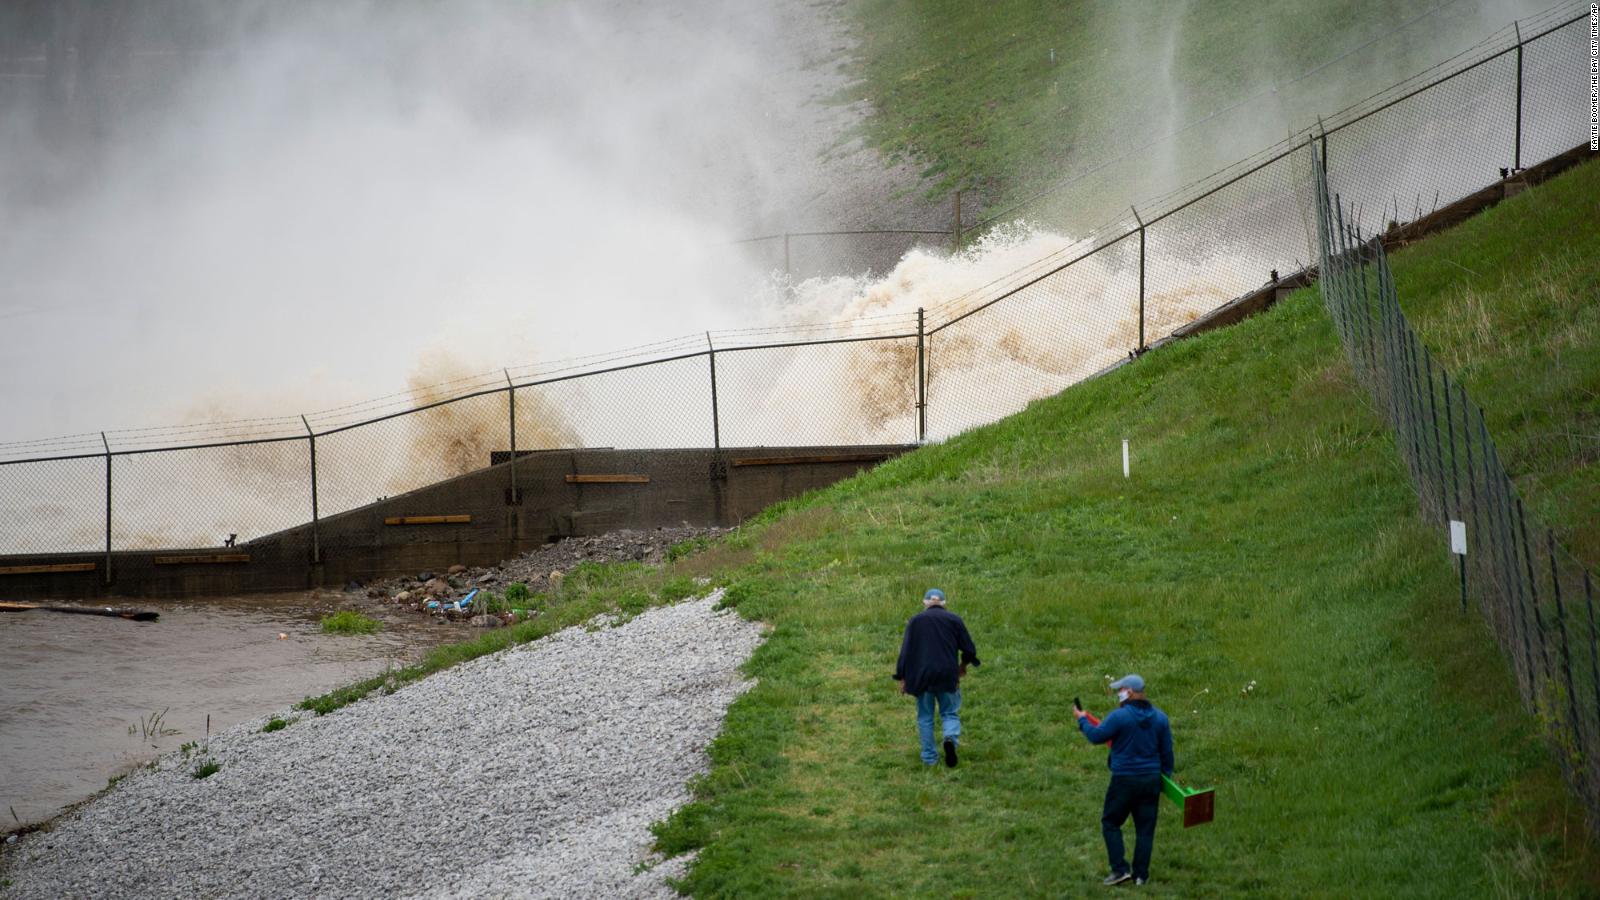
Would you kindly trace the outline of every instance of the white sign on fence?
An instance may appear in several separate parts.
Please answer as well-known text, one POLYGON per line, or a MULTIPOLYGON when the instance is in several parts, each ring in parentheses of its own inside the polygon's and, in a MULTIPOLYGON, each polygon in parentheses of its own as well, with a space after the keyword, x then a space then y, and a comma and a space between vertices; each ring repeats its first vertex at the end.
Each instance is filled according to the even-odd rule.
POLYGON ((1466 526, 1463 521, 1455 520, 1450 520, 1450 530, 1451 552, 1456 555, 1465 556, 1467 552, 1466 526))

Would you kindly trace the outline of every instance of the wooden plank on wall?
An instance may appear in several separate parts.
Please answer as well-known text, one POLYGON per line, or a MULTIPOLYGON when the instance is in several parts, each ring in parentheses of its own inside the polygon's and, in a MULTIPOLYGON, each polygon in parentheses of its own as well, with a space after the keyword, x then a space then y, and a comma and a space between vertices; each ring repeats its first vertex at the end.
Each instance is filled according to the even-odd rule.
POLYGON ((154 557, 153 561, 154 565, 216 564, 248 563, 252 560, 249 554, 233 553, 229 554, 212 554, 161 556, 154 557))
POLYGON ((576 475, 570 474, 565 477, 567 483, 576 484, 614 484, 618 483, 635 484, 649 483, 650 479, 648 475, 630 474, 582 474, 576 475))
POLYGON ((731 464, 736 467, 747 466, 792 465, 826 463, 842 463, 875 462, 889 459, 894 454, 882 453, 855 453, 849 454, 735 458, 731 464))
POLYGON ((472 515, 426 515, 422 516, 412 516, 390 517, 383 520, 386 526, 428 525, 439 524, 469 524, 472 520, 472 515))
POLYGON ((0 575, 13 574, 38 574, 94 571, 98 565, 94 562, 82 562, 77 563, 25 565, 0 567, 0 575))

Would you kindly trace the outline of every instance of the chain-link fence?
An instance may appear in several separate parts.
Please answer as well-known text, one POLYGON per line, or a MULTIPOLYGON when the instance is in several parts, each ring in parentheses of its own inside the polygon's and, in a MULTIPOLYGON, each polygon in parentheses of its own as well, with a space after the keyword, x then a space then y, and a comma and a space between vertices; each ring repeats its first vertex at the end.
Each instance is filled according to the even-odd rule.
POLYGON ((1461 612, 1473 603, 1490 625, 1515 674, 1523 701, 1536 715, 1572 789, 1584 799, 1592 822, 1600 828, 1600 642, 1591 572, 1558 544, 1554 532, 1530 515, 1502 464, 1482 411, 1420 339, 1401 308, 1381 238, 1363 236, 1348 200, 1329 194, 1330 176, 1314 168, 1323 297, 1358 380, 1371 394, 1376 411, 1388 421, 1426 520, 1447 534, 1459 568, 1461 612))
MULTIPOLYGON (((1494 183, 1501 172, 1569 150, 1587 141, 1587 7, 1572 7, 1520 25, 1512 39, 1490 41, 1457 59, 1452 70, 1427 72, 1178 192, 1150 200, 1070 243, 996 272, 968 272, 967 286, 903 310, 874 294, 858 307, 872 312, 845 321, 795 322, 677 338, 619 352, 474 376, 308 415, 91 434, 0 445, 0 554, 32 554, 243 542, 489 466, 506 451, 588 447, 640 448, 913 442, 941 439, 1002 417, 1151 346, 1206 312, 1310 264, 1321 252, 1308 228, 1315 202, 1301 175, 1315 151, 1331 177, 1347 185, 1346 226, 1372 231, 1411 221, 1494 183)), ((949 240, 943 231, 870 235, 859 254, 865 271, 887 271, 905 248, 949 240)), ((808 271, 794 260, 796 234, 760 240, 764 253, 788 249, 790 274, 808 271)), ((863 235, 802 235, 823 245, 863 235)))

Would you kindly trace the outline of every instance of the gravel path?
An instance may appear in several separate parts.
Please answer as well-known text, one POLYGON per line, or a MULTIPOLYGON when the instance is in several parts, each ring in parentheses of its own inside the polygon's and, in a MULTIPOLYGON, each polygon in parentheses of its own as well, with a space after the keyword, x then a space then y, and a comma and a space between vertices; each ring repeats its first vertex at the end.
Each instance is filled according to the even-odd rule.
POLYGON ((688 800, 686 781, 706 767, 704 748, 717 733, 728 705, 749 685, 737 671, 760 641, 758 626, 714 609, 716 595, 649 611, 617 627, 573 630, 443 671, 388 696, 374 696, 322 718, 301 714, 288 728, 264 735, 255 721, 212 738, 209 750, 221 770, 202 781, 191 777, 196 760, 174 754, 129 777, 107 794, 8 849, 6 897, 131 896, 365 897, 370 896, 674 896, 661 879, 681 873, 681 859, 649 868, 650 825, 688 800))

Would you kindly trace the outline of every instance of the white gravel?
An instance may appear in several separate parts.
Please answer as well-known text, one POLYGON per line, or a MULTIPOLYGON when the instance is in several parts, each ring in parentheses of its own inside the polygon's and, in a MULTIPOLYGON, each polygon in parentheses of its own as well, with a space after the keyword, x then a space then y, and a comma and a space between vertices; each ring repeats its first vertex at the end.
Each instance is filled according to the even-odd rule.
POLYGON ((687 780, 707 767, 704 749, 719 730, 728 705, 749 686, 738 670, 760 641, 759 627, 730 612, 714 613, 716 595, 650 611, 614 628, 569 629, 540 641, 454 667, 386 696, 376 695, 323 717, 301 712, 287 729, 262 735, 260 719, 212 738, 208 753, 222 768, 204 781, 191 777, 196 758, 172 754, 59 821, 53 830, 27 836, 8 853, 6 898, 113 896, 365 897, 369 896, 674 897, 662 878, 682 873, 682 859, 652 866, 649 826, 688 800, 687 780))

